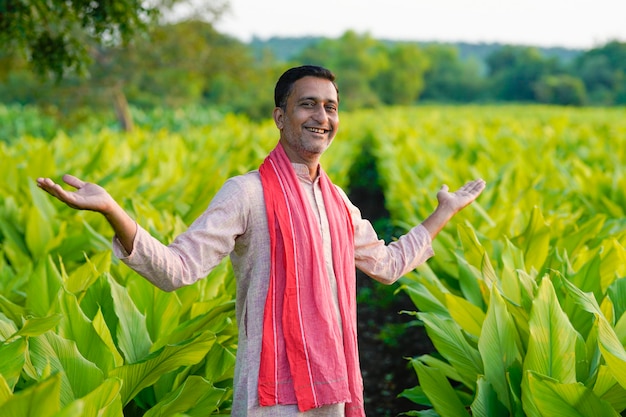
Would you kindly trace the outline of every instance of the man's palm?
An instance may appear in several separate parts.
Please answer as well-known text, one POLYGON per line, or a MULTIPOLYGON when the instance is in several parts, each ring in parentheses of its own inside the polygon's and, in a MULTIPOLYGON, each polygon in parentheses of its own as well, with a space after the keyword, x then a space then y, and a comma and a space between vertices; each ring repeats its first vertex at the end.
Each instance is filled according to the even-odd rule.
POLYGON ((453 193, 449 192, 448 186, 444 184, 437 194, 437 198, 440 205, 448 207, 454 212, 458 212, 459 211, 474 201, 481 193, 485 187, 485 180, 480 179, 469 182, 453 193))

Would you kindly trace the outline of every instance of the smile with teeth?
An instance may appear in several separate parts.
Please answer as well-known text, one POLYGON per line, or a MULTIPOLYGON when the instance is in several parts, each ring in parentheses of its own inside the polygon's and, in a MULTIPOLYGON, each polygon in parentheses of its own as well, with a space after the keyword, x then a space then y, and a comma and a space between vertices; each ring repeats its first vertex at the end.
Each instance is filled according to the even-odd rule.
POLYGON ((306 129, 311 132, 314 133, 323 134, 327 132, 327 130, 326 129, 311 127, 307 127, 306 129))

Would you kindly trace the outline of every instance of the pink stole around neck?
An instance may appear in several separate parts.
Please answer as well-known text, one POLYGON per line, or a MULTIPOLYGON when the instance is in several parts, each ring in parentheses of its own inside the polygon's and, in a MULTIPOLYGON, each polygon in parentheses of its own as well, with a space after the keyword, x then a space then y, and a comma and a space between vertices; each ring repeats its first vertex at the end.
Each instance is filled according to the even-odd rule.
POLYGON ((259 168, 264 194, 270 238, 271 266, 269 287, 264 310, 261 359, 258 388, 260 405, 297 404, 300 411, 305 411, 325 405, 346 403, 346 417, 364 417, 362 379, 359 368, 356 323, 356 301, 353 227, 348 209, 340 194, 321 168, 319 181, 330 228, 333 258, 333 267, 337 282, 337 293, 342 329, 338 321, 334 298, 324 260, 322 238, 317 219, 300 184, 294 169, 280 142, 259 168))

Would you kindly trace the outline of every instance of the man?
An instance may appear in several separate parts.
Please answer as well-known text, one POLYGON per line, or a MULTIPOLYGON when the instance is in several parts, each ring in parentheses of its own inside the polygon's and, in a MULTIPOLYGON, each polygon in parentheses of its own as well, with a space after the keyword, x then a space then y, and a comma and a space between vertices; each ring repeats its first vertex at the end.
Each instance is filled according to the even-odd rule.
POLYGON ((103 188, 68 175, 62 178, 77 191, 68 192, 48 178, 38 178, 38 186, 72 207, 97 211, 104 215, 115 232, 113 251, 128 265, 161 289, 170 291, 205 277, 226 256, 230 256, 237 282, 236 304, 239 339, 234 385, 233 416, 259 417, 302 416, 364 416, 362 380, 359 367, 356 337, 355 266, 382 283, 390 284, 432 256, 431 241, 455 214, 476 199, 485 187, 484 180, 471 181, 452 194, 445 184, 437 194, 438 206, 426 220, 389 245, 378 239, 372 226, 350 202, 344 192, 332 184, 318 162, 334 139, 339 125, 339 97, 333 74, 327 69, 315 66, 302 66, 285 71, 276 84, 273 117, 280 134, 278 144, 258 170, 228 179, 204 213, 168 246, 163 245, 138 226, 103 188))

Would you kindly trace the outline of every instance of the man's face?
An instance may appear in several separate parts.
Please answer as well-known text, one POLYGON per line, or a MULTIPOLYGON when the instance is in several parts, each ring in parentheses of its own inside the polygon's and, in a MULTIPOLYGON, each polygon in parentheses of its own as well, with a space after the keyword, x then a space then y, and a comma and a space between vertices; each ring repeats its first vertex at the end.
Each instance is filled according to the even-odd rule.
POLYGON ((307 76, 296 81, 287 100, 286 109, 276 108, 274 112, 274 119, 280 132, 280 140, 288 156, 292 162, 305 163, 309 165, 318 163, 321 155, 328 147, 335 136, 339 125, 338 108, 338 95, 334 84, 329 80, 317 77, 307 76))

